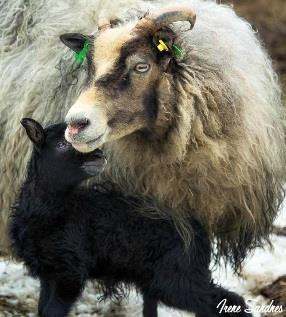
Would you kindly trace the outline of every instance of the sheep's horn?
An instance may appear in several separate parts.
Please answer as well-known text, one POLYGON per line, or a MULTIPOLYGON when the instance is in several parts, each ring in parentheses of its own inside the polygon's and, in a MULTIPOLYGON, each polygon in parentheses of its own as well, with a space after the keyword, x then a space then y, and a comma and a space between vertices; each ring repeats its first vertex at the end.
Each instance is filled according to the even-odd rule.
POLYGON ((172 7, 166 8, 159 12, 154 14, 148 15, 137 22, 136 28, 143 29, 147 29, 147 31, 154 33, 163 27, 168 25, 174 22, 183 21, 187 21, 191 24, 191 28, 193 28, 196 19, 196 15, 190 7, 185 7, 180 6, 176 7, 172 7))
POLYGON ((115 16, 113 16, 109 18, 100 18, 98 22, 98 27, 99 31, 104 31, 104 30, 112 28, 118 25, 121 21, 120 19, 115 16))
POLYGON ((100 31, 105 30, 111 28, 111 24, 109 19, 101 18, 100 18, 98 22, 98 28, 100 31))

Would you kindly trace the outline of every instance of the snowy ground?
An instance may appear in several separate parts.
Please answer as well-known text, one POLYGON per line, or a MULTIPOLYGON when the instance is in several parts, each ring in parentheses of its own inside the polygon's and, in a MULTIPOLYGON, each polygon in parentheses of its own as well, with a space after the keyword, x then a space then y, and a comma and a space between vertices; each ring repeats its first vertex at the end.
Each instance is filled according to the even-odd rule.
MULTIPOLYGON (((259 294, 259 290, 264 286, 268 285, 281 275, 286 274, 286 237, 273 235, 272 240, 274 248, 272 249, 258 250, 247 260, 241 277, 234 276, 229 268, 220 267, 214 272, 214 276, 217 281, 224 286, 243 295, 245 299, 253 299, 256 305, 266 305, 268 301, 259 294)), ((4 259, 0 260, 0 317, 32 317, 36 316, 35 311, 38 294, 39 286, 38 282, 30 278, 21 264, 12 263, 4 259)), ((72 316, 92 317, 138 317, 142 316, 141 312, 142 306, 141 298, 134 293, 130 294, 129 301, 118 304, 109 302, 101 303, 98 302, 98 294, 95 286, 89 285, 85 291, 81 299, 73 310, 72 316)), ((177 311, 169 310, 164 307, 160 307, 159 317, 183 317, 192 316, 177 311)), ((284 208, 276 222, 277 227, 286 227, 286 208, 284 208)), ((259 312, 255 316, 263 316, 259 312)), ((279 316, 286 316, 285 312, 279 316)))

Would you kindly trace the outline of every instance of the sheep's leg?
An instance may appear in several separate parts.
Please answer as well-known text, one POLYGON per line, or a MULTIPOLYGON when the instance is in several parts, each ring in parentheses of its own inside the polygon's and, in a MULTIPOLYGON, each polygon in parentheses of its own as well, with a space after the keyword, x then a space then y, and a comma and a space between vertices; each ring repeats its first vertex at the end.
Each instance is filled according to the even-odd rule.
POLYGON ((48 285, 42 285, 45 286, 41 292, 39 306, 39 317, 67 317, 73 305, 77 299, 80 295, 84 285, 80 282, 74 281, 65 281, 49 281, 48 285))
POLYGON ((232 317, 248 317, 253 316, 249 313, 244 311, 247 307, 242 297, 223 288, 216 285, 211 282, 211 273, 208 268, 208 256, 200 255, 198 251, 195 258, 191 259, 182 253, 174 252, 170 252, 159 265, 154 275, 154 278, 150 284, 149 294, 159 301, 168 306, 185 311, 195 313, 197 317, 217 317, 221 316, 232 317), (217 307, 223 299, 227 299, 227 305, 237 306, 241 306, 241 312, 232 313, 227 313, 221 312, 217 307))
POLYGON ((237 294, 217 286, 212 285, 204 276, 200 275, 194 276, 190 276, 183 274, 179 276, 172 275, 172 280, 166 280, 162 283, 158 284, 159 288, 156 291, 158 295, 158 299, 163 303, 168 306, 189 312, 195 313, 197 317, 218 317, 222 316, 229 317, 251 317, 252 314, 246 312, 247 306, 243 298, 237 294), (224 298, 228 305, 238 310, 235 312, 230 312, 220 311, 219 307, 217 307, 224 298))
POLYGON ((51 288, 49 282, 44 279, 41 279, 40 282, 40 293, 38 305, 38 314, 39 316, 43 316, 43 314, 44 310, 48 303, 51 295, 51 288))
POLYGON ((157 308, 157 301, 145 294, 143 296, 143 317, 158 317, 157 308))
POLYGON ((196 314, 196 316, 203 317, 216 317, 217 315, 212 313, 210 306, 211 302, 208 287, 209 281, 199 273, 196 277, 188 277, 186 273, 182 274, 177 272, 172 272, 166 269, 166 275, 161 272, 156 275, 156 280, 152 284, 152 289, 149 291, 154 294, 158 300, 167 306, 196 314))

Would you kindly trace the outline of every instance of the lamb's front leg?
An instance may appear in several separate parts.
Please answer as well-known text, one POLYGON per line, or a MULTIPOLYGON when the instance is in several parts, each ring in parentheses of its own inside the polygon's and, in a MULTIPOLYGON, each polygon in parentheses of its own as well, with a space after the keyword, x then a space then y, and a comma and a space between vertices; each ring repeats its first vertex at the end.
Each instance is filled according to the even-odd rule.
POLYGON ((154 299, 150 297, 146 294, 143 294, 143 317, 158 317, 157 307, 158 305, 157 300, 154 299))
POLYGON ((43 316, 43 314, 44 310, 48 303, 51 296, 51 289, 50 284, 46 279, 42 278, 40 280, 40 294, 38 304, 38 314, 39 316, 43 316))
POLYGON ((76 301, 80 295, 84 287, 84 282, 80 282, 75 280, 72 281, 62 280, 57 281, 53 280, 49 281, 41 279, 41 290, 38 309, 40 317, 67 317, 73 305, 76 301))

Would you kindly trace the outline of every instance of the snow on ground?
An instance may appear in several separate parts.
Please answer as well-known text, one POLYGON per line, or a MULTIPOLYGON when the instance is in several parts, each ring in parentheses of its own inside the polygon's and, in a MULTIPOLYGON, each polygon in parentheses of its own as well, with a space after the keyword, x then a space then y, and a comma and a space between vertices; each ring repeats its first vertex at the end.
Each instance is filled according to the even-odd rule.
MULTIPOLYGON (((256 250, 252 256, 246 261, 241 277, 234 276, 229 267, 225 268, 222 266, 216 269, 213 274, 216 281, 222 285, 242 295, 248 300, 254 300, 251 305, 267 305, 266 299, 259 295, 259 290, 264 286, 268 285, 280 276, 286 274, 286 237, 273 235, 271 239, 273 244, 273 250, 269 246, 264 250, 260 249, 256 250)), ((38 281, 34 280, 27 275, 26 271, 21 264, 15 263, 4 259, 0 260, 0 317, 36 317, 35 311, 39 288, 38 281)), ((128 301, 123 301, 121 304, 109 302, 99 302, 96 286, 90 284, 86 289, 81 299, 77 304, 70 316, 92 317, 138 317, 142 316, 141 312, 142 306, 142 299, 134 292, 131 293, 128 301)), ((189 317, 193 315, 167 309, 166 307, 161 306, 159 310, 159 317, 189 317)), ((276 222, 277 227, 286 227, 286 208, 285 206, 276 222)), ((255 314, 256 317, 262 316, 259 312, 255 314)))

